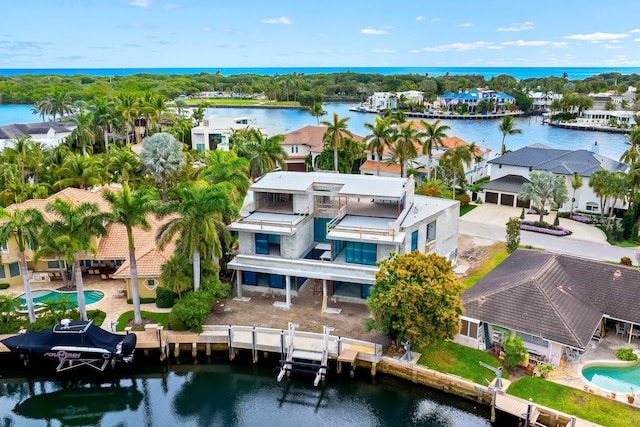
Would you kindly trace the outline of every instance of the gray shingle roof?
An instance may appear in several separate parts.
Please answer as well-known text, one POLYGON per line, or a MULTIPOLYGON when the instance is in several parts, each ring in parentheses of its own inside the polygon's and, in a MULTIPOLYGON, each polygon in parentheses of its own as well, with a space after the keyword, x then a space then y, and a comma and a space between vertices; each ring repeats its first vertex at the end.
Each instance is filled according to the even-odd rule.
POLYGON ((502 177, 495 180, 489 182, 481 186, 482 190, 496 191, 510 193, 516 193, 518 194, 522 192, 522 185, 526 182, 530 182, 529 180, 521 176, 517 175, 507 175, 502 177))
POLYGON ((576 348, 586 348, 603 315, 640 324, 640 271, 627 267, 545 252, 519 249, 463 295, 462 300, 466 316, 561 343, 576 348))
POLYGON ((603 169, 613 172, 619 171, 623 172, 627 169, 627 165, 606 157, 587 150, 564 150, 549 148, 538 146, 528 146, 503 155, 495 159, 489 161, 489 163, 524 167, 536 170, 543 170, 552 172, 556 174, 569 175, 578 174, 582 176, 587 177, 597 170, 603 169))
POLYGON ((68 125, 58 122, 47 121, 49 122, 41 122, 18 124, 13 124, 2 126, 0 126, 0 139, 11 139, 15 137, 21 137, 27 135, 40 135, 47 134, 51 128, 57 133, 62 132, 69 132, 72 130, 66 126, 68 125))

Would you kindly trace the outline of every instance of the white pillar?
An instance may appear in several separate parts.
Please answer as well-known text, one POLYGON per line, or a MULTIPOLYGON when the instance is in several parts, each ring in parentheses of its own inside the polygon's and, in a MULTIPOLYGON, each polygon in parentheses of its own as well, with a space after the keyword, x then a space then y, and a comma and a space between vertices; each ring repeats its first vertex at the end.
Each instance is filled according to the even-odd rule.
POLYGON ((291 298, 290 281, 290 277, 289 275, 285 275, 285 280, 286 300, 286 307, 290 307, 291 305, 291 298))
POLYGON ((240 270, 236 270, 236 274, 237 292, 237 298, 242 299, 242 271, 240 270))
POLYGON ((326 279, 324 279, 322 280, 323 284, 323 289, 322 298, 323 296, 322 303, 322 313, 326 312, 327 306, 327 286, 326 279))

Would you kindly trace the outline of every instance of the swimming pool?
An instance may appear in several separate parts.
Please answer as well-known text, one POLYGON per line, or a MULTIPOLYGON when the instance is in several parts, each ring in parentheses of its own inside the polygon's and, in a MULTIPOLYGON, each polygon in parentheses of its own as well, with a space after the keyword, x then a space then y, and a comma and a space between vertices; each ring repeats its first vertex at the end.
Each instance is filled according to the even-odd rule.
POLYGON ((600 388, 610 391, 619 393, 640 392, 640 363, 634 363, 630 365, 626 363, 608 364, 595 362, 585 366, 582 370, 582 375, 590 382, 600 388))
MULTIPOLYGON (((77 292, 62 292, 51 290, 36 290, 31 292, 34 305, 35 304, 46 304, 46 301, 53 300, 58 300, 64 297, 71 297, 75 307, 77 307, 78 302, 77 300, 77 292)), ((94 290, 85 290, 84 293, 86 305, 89 305, 99 301, 104 298, 104 294, 102 291, 94 290)), ((27 304, 23 293, 20 297, 23 304, 27 304)))

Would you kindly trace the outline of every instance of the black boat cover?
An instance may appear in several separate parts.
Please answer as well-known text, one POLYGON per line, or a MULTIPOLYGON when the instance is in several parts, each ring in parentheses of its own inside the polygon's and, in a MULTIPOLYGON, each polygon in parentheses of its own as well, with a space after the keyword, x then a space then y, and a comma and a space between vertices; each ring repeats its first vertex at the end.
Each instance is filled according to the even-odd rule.
POLYGON ((53 354, 61 351, 70 352, 80 352, 84 354, 91 353, 92 349, 103 358, 111 357, 119 359, 131 356, 135 348, 136 342, 136 334, 121 335, 113 334, 94 325, 89 321, 72 321, 64 320, 50 330, 19 334, 0 341, 13 352, 30 356, 46 356, 59 357, 59 354, 53 354))

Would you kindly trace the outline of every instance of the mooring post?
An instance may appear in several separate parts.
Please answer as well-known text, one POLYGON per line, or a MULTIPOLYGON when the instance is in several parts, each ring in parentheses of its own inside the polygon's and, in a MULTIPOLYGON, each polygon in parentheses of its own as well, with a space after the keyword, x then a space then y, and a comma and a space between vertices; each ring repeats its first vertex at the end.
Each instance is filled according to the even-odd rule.
POLYGON ((256 362, 257 364, 258 358, 256 346, 256 332, 255 327, 256 326, 252 327, 252 357, 254 365, 256 362))
POLYGON ((235 356, 234 354, 232 342, 232 327, 230 324, 228 327, 228 343, 229 357, 230 361, 233 361, 235 356))
POLYGON ((533 404, 532 400, 530 397, 527 409, 526 418, 525 422, 524 427, 530 427, 530 423, 531 415, 533 404))
POLYGON ((495 387, 491 387, 492 392, 491 409, 491 421, 493 424, 496 420, 496 402, 497 390, 495 387))

